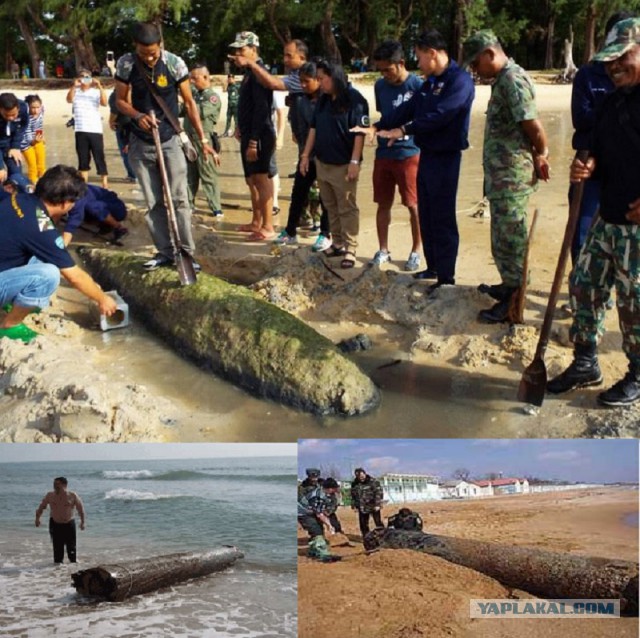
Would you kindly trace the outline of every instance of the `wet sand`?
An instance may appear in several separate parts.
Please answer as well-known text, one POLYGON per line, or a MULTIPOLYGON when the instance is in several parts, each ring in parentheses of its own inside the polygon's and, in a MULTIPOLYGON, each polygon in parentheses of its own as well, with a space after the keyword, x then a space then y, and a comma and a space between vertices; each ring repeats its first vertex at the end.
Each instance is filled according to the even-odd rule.
MULTIPOLYGON (((372 337, 374 349, 354 357, 383 389, 383 405, 375 412, 355 419, 316 418, 252 397, 178 357, 134 322, 133 328, 102 334, 93 327, 85 300, 67 287, 62 287, 52 310, 30 320, 43 335, 33 346, 0 347, 0 370, 3 374, 0 422, 0 440, 252 440, 295 440, 299 437, 345 436, 445 437, 632 436, 638 433, 639 408, 610 410, 595 407, 596 388, 557 398, 547 398, 538 416, 525 415, 515 398, 518 381, 533 355, 568 211, 566 197, 571 131, 569 109, 570 86, 538 85, 538 99, 542 118, 550 137, 552 180, 532 196, 531 205, 541 209, 533 250, 531 280, 524 327, 488 326, 476 322, 477 312, 493 302, 474 290, 480 282, 496 283, 498 276, 489 253, 489 218, 473 216, 481 199, 482 178, 481 159, 483 117, 490 88, 479 86, 472 116, 471 148, 464 153, 458 201, 461 241, 456 288, 441 290, 434 299, 427 299, 402 268, 410 249, 410 232, 406 211, 398 204, 394 207, 390 238, 393 262, 375 273, 364 267, 377 248, 374 205, 371 200, 371 174, 374 150, 367 146, 358 197, 361 208, 361 229, 357 268, 321 283, 309 262, 312 237, 301 238, 301 249, 286 249, 274 256, 270 245, 248 245, 234 227, 250 218, 248 193, 242 179, 237 142, 223 138, 222 197, 225 219, 214 223, 199 197, 194 222, 200 259, 206 271, 239 283, 254 284, 261 295, 283 306, 335 341, 363 331, 372 337), (60 361, 69 360, 64 376, 41 374, 60 361)), ((104 130, 112 186, 131 207, 125 248, 152 254, 140 191, 126 183, 112 133, 104 130)), ((72 131, 63 126, 72 112, 62 89, 39 91, 46 107, 45 129, 49 166, 61 162, 75 164, 72 131)), ((619 379, 625 371, 616 314, 611 312, 600 358, 607 384, 619 379)), ((568 318, 559 311, 546 359, 550 376, 562 369, 572 359, 567 343, 568 318)), ((285 223, 296 153, 288 133, 279 158, 281 188, 279 224, 285 223)), ((103 245, 99 239, 80 230, 75 241, 103 245)), ((372 84, 359 86, 372 103, 372 84)), ((28 91, 21 87, 15 91, 22 98, 28 91)))
MULTIPOLYGON (((616 635, 630 638, 638 635, 638 618, 584 621, 543 619, 493 620, 469 619, 469 600, 473 598, 532 598, 525 592, 511 591, 489 577, 434 557, 407 550, 383 550, 366 557, 358 541, 347 547, 345 536, 337 535, 331 539, 333 553, 343 556, 343 562, 325 565, 306 558, 306 534, 299 528, 299 638, 322 638, 339 635, 376 638, 415 638, 426 636, 437 638, 473 638, 483 636, 494 638, 597 638, 616 635)), ((624 523, 625 516, 638 511, 638 491, 609 488, 592 489, 458 501, 438 501, 408 505, 422 515, 426 532, 479 540, 634 561, 638 560, 638 529, 624 523)), ((356 516, 350 509, 340 508, 338 514, 346 533, 354 540, 360 534, 356 516)), ((399 510, 399 506, 385 506, 383 513, 384 520, 399 510)))

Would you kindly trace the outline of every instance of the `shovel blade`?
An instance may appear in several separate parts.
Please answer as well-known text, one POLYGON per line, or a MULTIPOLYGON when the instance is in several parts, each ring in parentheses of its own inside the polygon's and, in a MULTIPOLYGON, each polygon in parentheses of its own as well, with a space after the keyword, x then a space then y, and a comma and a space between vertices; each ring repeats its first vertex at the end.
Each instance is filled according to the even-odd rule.
POLYGON ((547 380, 547 373, 545 364, 542 358, 537 357, 533 360, 523 373, 518 390, 518 400, 522 402, 540 407, 543 403, 546 390, 547 380))
POLYGON ((193 284, 196 282, 197 278, 193 262, 193 258, 183 249, 178 251, 175 257, 175 261, 180 282, 184 286, 193 284))

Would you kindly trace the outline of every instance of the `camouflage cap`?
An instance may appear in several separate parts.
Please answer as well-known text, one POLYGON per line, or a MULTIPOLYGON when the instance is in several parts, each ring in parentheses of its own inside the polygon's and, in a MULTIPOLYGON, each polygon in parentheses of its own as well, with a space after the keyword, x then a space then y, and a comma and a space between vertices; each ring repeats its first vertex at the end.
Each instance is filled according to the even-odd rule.
POLYGON ((229 45, 229 47, 236 48, 241 48, 245 46, 253 46, 258 47, 260 46, 258 37, 255 33, 248 31, 243 31, 235 34, 235 41, 229 45))
POLYGON ((463 44, 463 67, 468 68, 474 61, 478 55, 488 48, 499 43, 498 38, 492 30, 487 29, 478 31, 467 38, 463 44))
POLYGON ((606 37, 603 49, 594 56, 592 60, 603 62, 610 62, 618 59, 637 44, 640 44, 640 18, 630 18, 616 23, 606 37))
POLYGON ((313 468, 306 468, 305 471, 306 475, 311 478, 320 476, 321 472, 319 469, 313 468))

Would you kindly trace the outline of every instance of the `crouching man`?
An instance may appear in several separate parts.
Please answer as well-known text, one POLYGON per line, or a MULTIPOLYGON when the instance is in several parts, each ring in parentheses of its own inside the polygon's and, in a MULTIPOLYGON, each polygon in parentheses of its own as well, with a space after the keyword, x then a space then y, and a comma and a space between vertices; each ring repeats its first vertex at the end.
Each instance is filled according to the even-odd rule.
POLYGON ((85 195, 86 185, 79 172, 71 167, 59 165, 48 170, 38 181, 34 194, 0 193, 0 304, 6 314, 0 322, 0 337, 20 340, 26 343, 37 337, 37 333, 22 323, 29 313, 39 311, 49 306, 50 298, 59 286, 61 273, 73 287, 98 304, 101 313, 110 316, 117 310, 116 302, 101 289, 91 276, 77 266, 66 248, 62 237, 53 224, 70 210, 76 201, 85 195))
POLYGON ((310 538, 308 550, 308 556, 324 562, 334 562, 341 559, 337 556, 331 555, 327 541, 324 535, 325 531, 332 536, 336 531, 330 519, 331 515, 335 513, 335 504, 340 487, 334 478, 326 478, 323 484, 301 496, 298 501, 298 522, 308 533, 310 538))

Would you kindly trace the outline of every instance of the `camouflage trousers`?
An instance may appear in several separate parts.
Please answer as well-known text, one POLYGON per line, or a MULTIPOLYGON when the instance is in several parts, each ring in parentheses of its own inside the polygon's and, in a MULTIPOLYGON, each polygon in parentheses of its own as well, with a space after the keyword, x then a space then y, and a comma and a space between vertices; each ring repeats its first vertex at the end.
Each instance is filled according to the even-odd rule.
POLYGON ((190 202, 192 209, 195 207, 195 197, 201 185, 203 191, 211 212, 216 211, 221 209, 221 196, 219 182, 219 169, 215 164, 211 157, 204 155, 202 143, 198 140, 192 140, 198 151, 197 162, 187 162, 189 195, 190 202))
POLYGON ((528 238, 527 207, 530 193, 523 194, 512 194, 494 199, 490 197, 491 229, 491 245, 492 255, 504 285, 515 289, 521 285, 523 276, 524 261, 528 238))
POLYGON ((640 366, 640 226, 610 224, 599 219, 591 229, 581 250, 570 280, 570 294, 574 317, 570 333, 573 342, 598 344, 604 332, 604 321, 607 303, 615 285, 620 330, 622 335, 624 352, 632 363, 640 366))

